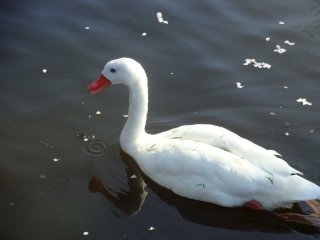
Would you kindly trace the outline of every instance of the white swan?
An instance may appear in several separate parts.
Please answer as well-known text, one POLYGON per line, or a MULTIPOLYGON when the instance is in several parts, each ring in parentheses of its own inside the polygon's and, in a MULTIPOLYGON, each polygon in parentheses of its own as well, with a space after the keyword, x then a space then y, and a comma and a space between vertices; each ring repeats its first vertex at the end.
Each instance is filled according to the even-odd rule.
POLYGON ((171 190, 177 194, 185 197, 212 203, 227 207, 246 206, 258 209, 273 209, 281 207, 291 207, 292 203, 320 198, 320 187, 300 177, 300 172, 290 166, 283 160, 277 157, 278 153, 274 151, 265 149, 221 127, 212 125, 200 124, 183 126, 154 135, 146 134, 145 127, 147 117, 148 103, 147 76, 140 63, 128 58, 121 58, 107 63, 104 68, 100 77, 88 86, 88 91, 96 93, 113 84, 126 84, 129 89, 129 116, 120 136, 121 147, 125 152, 134 158, 143 172, 160 185, 171 190))

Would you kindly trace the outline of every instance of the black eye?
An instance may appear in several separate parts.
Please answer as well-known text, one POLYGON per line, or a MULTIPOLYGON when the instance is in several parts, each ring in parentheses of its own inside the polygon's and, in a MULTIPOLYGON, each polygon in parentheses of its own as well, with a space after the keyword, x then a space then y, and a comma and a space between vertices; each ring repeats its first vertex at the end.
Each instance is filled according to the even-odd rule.
POLYGON ((117 72, 116 71, 113 67, 110 71, 113 73, 117 72))

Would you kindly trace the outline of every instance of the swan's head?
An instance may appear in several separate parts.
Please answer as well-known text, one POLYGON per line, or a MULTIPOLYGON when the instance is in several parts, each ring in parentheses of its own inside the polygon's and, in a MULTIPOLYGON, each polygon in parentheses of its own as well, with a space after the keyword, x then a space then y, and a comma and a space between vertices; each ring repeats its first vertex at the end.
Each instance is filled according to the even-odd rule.
POLYGON ((146 84, 147 78, 144 70, 140 64, 134 60, 129 58, 121 58, 119 59, 113 60, 107 63, 104 68, 99 78, 95 81, 90 84, 87 89, 92 93, 97 93, 106 88, 112 85, 117 84, 124 84, 130 87, 131 86, 137 84, 141 84, 141 82, 145 82, 146 84))

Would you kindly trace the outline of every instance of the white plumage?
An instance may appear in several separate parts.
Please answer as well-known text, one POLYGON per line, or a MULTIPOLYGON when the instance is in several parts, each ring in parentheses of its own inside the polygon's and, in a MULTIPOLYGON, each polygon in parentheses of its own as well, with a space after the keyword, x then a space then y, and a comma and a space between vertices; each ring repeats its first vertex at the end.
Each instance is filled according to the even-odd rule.
POLYGON ((148 105, 147 77, 141 65, 132 59, 122 58, 107 63, 99 79, 89 85, 88 90, 95 93, 112 84, 126 84, 129 89, 129 116, 120 137, 121 146, 124 151, 135 159, 142 171, 160 185, 169 189, 179 195, 189 198, 217 204, 223 206, 230 207, 241 206, 253 200, 258 202, 266 209, 273 209, 281 207, 291 207, 292 203, 320 198, 320 187, 300 177, 300 172, 290 166, 283 160, 277 157, 278 153, 272 150, 267 150, 221 127, 205 124, 187 125, 154 135, 146 134, 145 129, 148 105))

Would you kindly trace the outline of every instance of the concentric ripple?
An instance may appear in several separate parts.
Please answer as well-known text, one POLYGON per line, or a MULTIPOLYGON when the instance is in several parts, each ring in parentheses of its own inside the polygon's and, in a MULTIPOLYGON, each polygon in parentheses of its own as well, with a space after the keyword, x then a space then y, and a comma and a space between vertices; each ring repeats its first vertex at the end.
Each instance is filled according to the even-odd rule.
MULTIPOLYGON (((78 145, 77 146, 77 152, 81 155, 85 157, 99 157, 104 156, 109 153, 110 153, 112 148, 112 144, 107 140, 102 138, 95 137, 96 138, 86 138, 79 140, 82 142, 78 145)), ((81 138, 76 137, 79 139, 81 138)))

